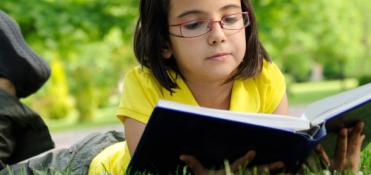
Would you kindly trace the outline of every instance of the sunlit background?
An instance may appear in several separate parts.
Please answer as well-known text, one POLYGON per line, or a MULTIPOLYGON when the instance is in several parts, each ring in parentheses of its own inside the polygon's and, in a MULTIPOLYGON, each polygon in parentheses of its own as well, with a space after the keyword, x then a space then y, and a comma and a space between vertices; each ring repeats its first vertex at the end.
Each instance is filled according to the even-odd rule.
MULTIPOLYGON (((39 92, 23 101, 28 104, 36 111, 40 113, 47 122, 52 131, 68 129, 75 127, 80 127, 119 123, 115 116, 115 112, 120 96, 120 83, 126 71, 137 64, 132 49, 133 32, 138 14, 138 0, 1 0, 0 9, 8 13, 18 22, 27 41, 34 50, 49 62, 53 70, 51 78, 39 92)), ((339 92, 371 81, 371 0, 253 0, 261 40, 273 59, 286 75, 290 106, 304 106, 313 101, 339 92)))

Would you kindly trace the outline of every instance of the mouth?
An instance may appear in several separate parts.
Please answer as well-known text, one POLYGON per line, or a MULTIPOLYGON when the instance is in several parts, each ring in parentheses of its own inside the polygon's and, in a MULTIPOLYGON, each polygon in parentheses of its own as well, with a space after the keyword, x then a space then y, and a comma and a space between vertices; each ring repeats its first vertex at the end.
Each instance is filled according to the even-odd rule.
POLYGON ((231 56, 231 53, 218 53, 209 57, 207 57, 207 60, 211 60, 222 61, 226 59, 227 59, 227 57, 231 56))

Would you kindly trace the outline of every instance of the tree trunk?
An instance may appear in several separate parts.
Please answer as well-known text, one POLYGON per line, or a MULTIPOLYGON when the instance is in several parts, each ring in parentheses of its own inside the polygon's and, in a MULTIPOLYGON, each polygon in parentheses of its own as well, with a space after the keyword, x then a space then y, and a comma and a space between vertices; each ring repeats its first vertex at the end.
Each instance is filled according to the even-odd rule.
POLYGON ((313 81, 319 81, 323 79, 323 65, 318 63, 314 63, 311 69, 311 73, 310 80, 313 81))

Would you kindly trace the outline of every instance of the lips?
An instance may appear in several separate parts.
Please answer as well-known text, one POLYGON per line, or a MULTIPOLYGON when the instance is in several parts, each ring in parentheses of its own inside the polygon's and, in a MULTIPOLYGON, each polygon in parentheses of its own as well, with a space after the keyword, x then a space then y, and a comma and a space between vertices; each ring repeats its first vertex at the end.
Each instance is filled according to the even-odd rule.
POLYGON ((209 57, 206 58, 209 60, 215 60, 220 61, 224 60, 232 54, 230 53, 218 53, 209 57))

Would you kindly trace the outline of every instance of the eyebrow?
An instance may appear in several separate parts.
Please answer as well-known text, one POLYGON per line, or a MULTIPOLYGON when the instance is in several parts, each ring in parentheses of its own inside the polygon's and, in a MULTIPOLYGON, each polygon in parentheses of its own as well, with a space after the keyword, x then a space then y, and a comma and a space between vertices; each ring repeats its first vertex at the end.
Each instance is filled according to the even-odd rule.
MULTIPOLYGON (((186 16, 189 15, 193 14, 194 15, 202 14, 206 14, 206 12, 199 10, 188 10, 190 11, 186 11, 177 16, 177 18, 181 18, 186 16)), ((241 9, 241 6, 233 4, 228 4, 230 5, 227 5, 221 8, 220 11, 222 11, 233 8, 241 9)))

